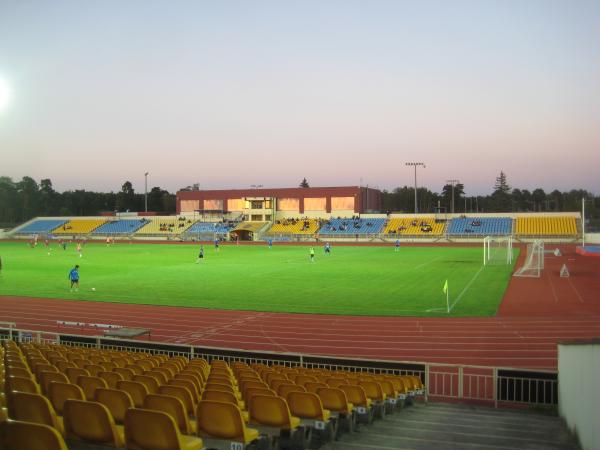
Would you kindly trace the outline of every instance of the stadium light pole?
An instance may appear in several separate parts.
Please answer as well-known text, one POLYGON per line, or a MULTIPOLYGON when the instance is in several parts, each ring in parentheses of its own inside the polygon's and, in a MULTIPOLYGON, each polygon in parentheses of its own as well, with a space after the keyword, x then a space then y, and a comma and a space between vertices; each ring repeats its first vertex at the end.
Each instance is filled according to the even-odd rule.
POLYGON ((455 211, 454 204, 454 188, 457 183, 459 183, 459 180, 455 179, 450 179, 452 180, 446 180, 446 182, 451 184, 452 188, 452 199, 451 212, 453 215, 455 211))
POLYGON ((147 195, 147 181, 149 173, 147 172, 145 172, 145 197, 144 195, 145 203, 145 212, 149 211, 148 210, 147 195))
POLYGON ((417 193, 417 167, 421 166, 424 168, 426 168, 425 164, 421 162, 406 162, 405 165, 414 167, 414 182, 415 188, 414 186, 415 192, 415 214, 419 213, 418 212, 417 193))

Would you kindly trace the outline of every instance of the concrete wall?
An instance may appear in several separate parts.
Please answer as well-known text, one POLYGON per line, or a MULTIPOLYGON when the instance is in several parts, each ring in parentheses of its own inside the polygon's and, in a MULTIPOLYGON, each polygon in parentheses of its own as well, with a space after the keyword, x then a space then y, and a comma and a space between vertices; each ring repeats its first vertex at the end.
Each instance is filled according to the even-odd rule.
POLYGON ((569 428, 577 434, 583 450, 600 449, 600 338, 588 342, 563 344, 558 344, 559 402, 559 413, 565 420, 569 428))

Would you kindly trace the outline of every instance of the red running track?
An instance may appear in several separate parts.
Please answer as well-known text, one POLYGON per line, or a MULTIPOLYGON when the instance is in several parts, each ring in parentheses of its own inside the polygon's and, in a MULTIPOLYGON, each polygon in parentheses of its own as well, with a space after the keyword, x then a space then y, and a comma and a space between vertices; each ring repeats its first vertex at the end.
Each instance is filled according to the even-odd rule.
POLYGON ((89 330, 56 326, 58 321, 112 324, 150 329, 153 341, 261 351, 291 352, 318 355, 389 360, 555 370, 557 366, 557 342, 600 336, 600 261, 575 254, 574 249, 563 248, 564 256, 547 258, 546 269, 540 279, 512 279, 496 318, 443 318, 363 317, 230 311, 144 305, 133 305, 19 297, 0 297, 0 321, 16 322, 17 328, 78 334, 90 334, 89 330), (564 262, 568 264, 572 274, 571 278, 560 278, 557 273, 564 262))

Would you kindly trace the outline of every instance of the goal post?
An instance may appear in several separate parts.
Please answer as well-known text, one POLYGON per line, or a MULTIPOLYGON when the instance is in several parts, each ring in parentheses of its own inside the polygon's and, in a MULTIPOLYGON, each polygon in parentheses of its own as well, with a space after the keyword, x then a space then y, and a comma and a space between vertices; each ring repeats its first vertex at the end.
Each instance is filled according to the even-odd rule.
POLYGON ((544 268, 544 259, 545 255, 544 248, 544 240, 536 240, 527 245, 527 253, 525 261, 522 267, 515 271, 514 276, 521 277, 540 277, 541 273, 544 268))
POLYGON ((491 265, 508 265, 512 263, 513 249, 512 236, 486 236, 483 241, 483 262, 484 266, 491 265))

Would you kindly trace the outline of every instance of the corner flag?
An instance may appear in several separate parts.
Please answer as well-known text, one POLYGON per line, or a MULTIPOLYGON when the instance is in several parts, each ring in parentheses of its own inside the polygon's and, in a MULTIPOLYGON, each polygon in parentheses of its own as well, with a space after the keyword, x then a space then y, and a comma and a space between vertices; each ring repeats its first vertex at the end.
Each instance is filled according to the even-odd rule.
POLYGON ((449 299, 448 285, 448 281, 447 278, 443 287, 443 293, 446 294, 447 312, 448 313, 450 312, 449 299))

